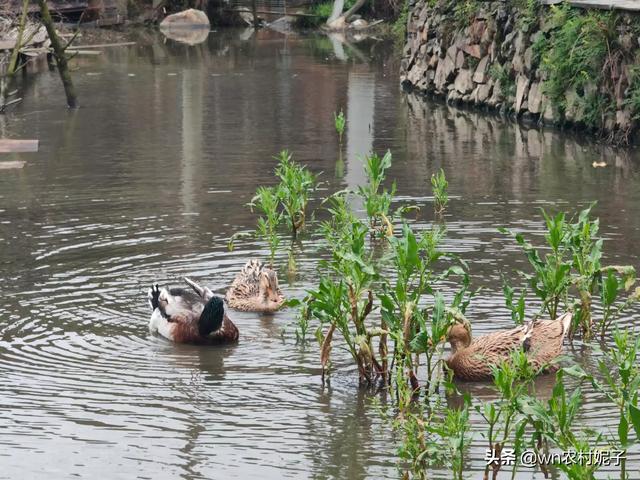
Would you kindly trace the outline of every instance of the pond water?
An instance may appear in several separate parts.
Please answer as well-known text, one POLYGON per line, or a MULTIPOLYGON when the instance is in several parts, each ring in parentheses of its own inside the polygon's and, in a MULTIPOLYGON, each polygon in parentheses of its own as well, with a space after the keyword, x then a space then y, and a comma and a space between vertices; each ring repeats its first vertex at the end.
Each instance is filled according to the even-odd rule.
MULTIPOLYGON (((206 42, 189 48, 150 33, 139 33, 136 46, 109 50, 103 56, 80 60, 74 76, 82 109, 67 112, 55 71, 27 78, 22 103, 12 114, 0 118, 2 137, 40 139, 40 152, 2 157, 27 161, 23 170, 0 170, 0 478, 341 478, 397 478, 394 435, 372 407, 379 398, 360 391, 350 357, 334 348, 335 371, 329 387, 322 388, 317 344, 296 345, 294 332, 295 312, 287 309, 272 316, 233 312, 242 336, 237 346, 206 348, 172 344, 149 334, 146 290, 152 282, 177 285, 185 274, 222 293, 248 258, 265 256, 265 245, 245 236, 230 253, 226 244, 231 235, 253 229, 257 217, 245 206, 259 184, 273 184, 274 154, 285 147, 327 182, 318 196, 363 183, 361 154, 391 149, 395 158, 390 177, 396 180, 401 199, 424 207, 414 221, 421 228, 433 222, 428 176, 442 166, 449 180, 452 199, 445 216, 448 233, 446 247, 469 262, 474 286, 484 288, 468 310, 476 335, 513 326, 502 297, 501 272, 513 280, 526 263, 513 241, 497 232, 498 225, 520 229, 539 242, 543 238, 539 207, 572 211, 597 199, 595 214, 601 217, 607 262, 638 266, 640 235, 640 161, 638 151, 618 151, 553 131, 541 132, 403 94, 398 87, 397 66, 390 46, 372 41, 348 44, 334 38, 245 31, 212 32, 206 42), (342 107, 349 118, 342 162, 336 162, 338 151, 332 113, 342 107)), ((315 283, 317 259, 324 254, 312 234, 297 246, 298 272, 294 279, 280 274, 286 295, 299 298, 315 283)), ((614 409, 587 389, 581 423, 607 432, 618 424, 614 409)), ((475 440, 467 461, 470 478, 478 478, 484 466, 483 426, 474 415, 475 440)), ((594 370, 599 353, 579 343, 567 349, 567 360, 594 370)), ((496 394, 483 384, 466 386, 477 399, 490 400, 496 394)), ((554 378, 542 377, 536 386, 540 395, 549 395, 554 378)), ((640 326, 637 310, 619 319, 620 324, 640 326)), ((633 472, 640 468, 638 448, 628 453, 633 472)), ((518 478, 543 478, 540 472, 524 470, 518 478)), ((285 254, 276 263, 286 265, 285 254)))

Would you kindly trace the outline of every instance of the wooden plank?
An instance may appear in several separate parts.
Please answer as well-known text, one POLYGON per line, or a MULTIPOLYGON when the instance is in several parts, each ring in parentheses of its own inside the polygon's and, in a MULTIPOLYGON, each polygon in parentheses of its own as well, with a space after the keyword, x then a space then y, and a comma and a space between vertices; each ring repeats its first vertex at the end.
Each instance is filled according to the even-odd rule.
POLYGON ((39 140, 26 140, 4 139, 0 139, 0 153, 12 153, 33 152, 37 152, 39 140))
POLYGON ((24 161, 0 161, 0 170, 9 169, 19 169, 23 168, 26 162, 24 161))
POLYGON ((136 45, 136 42, 122 42, 120 43, 99 44, 95 45, 72 45, 67 48, 68 50, 93 49, 111 47, 127 46, 136 45))

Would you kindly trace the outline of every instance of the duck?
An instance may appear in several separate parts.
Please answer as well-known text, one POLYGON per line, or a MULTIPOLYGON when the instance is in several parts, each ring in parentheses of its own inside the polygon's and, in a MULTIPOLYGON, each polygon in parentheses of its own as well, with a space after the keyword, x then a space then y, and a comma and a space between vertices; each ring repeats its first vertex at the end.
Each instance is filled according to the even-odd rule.
POLYGON ((551 362, 561 354, 563 341, 571 325, 572 313, 568 312, 554 320, 535 320, 524 325, 511 329, 488 334, 472 340, 469 327, 458 322, 449 329, 447 340, 451 346, 451 354, 445 361, 448 368, 453 371, 455 377, 461 380, 472 381, 488 380, 493 378, 492 366, 496 366, 509 359, 512 352, 521 348, 526 354, 531 366, 538 372, 550 372, 558 369, 554 366, 550 366, 551 362))
POLYGON ((158 284, 153 285, 148 292, 148 300, 152 310, 149 327, 151 333, 156 333, 165 338, 177 343, 204 344, 212 345, 238 342, 239 331, 235 324, 229 319, 225 312, 224 299, 215 295, 208 287, 203 287, 186 277, 185 281, 190 288, 160 288, 158 284))
POLYGON ((284 301, 284 297, 281 292, 278 285, 278 280, 276 272, 272 269, 263 265, 261 261, 254 259, 248 261, 242 269, 237 275, 226 293, 225 297, 229 306, 238 310, 245 311, 269 313, 277 311, 282 305, 284 301))

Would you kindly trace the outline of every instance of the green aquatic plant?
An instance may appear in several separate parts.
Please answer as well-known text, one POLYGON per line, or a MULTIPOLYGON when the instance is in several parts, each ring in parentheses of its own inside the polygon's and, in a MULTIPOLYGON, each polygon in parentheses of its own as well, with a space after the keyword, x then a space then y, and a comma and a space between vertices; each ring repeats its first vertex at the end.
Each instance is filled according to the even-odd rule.
POLYGON ((512 235, 523 250, 534 271, 533 275, 522 273, 534 292, 544 302, 540 311, 546 311, 551 319, 556 319, 558 312, 558 308, 562 300, 566 300, 568 288, 571 284, 570 277, 571 265, 568 260, 569 251, 566 242, 566 238, 569 233, 565 220, 565 213, 560 213, 554 217, 548 216, 543 210, 543 214, 547 228, 545 239, 551 251, 543 256, 528 242, 524 238, 522 234, 513 232, 507 229, 499 228, 500 232, 512 235))
POLYGON ((357 365, 361 384, 372 385, 381 374, 382 370, 372 346, 372 339, 382 334, 379 328, 371 328, 366 321, 373 308, 373 297, 372 284, 377 278, 377 274, 373 266, 371 254, 366 248, 367 226, 355 219, 349 223, 341 226, 337 235, 328 235, 327 240, 332 251, 332 259, 323 263, 328 272, 321 276, 318 288, 309 291, 305 301, 312 316, 319 320, 321 328, 327 326, 327 333, 321 336, 321 362, 323 369, 323 378, 329 362, 334 333, 338 331, 343 339, 349 352, 357 365))
POLYGON ((392 161, 391 151, 387 151, 382 158, 374 152, 364 158, 364 168, 367 178, 367 185, 358 187, 358 194, 363 198, 367 214, 372 235, 379 237, 389 236, 393 235, 393 227, 390 217, 390 206, 396 191, 395 182, 394 182, 390 191, 381 186, 386 177, 386 171, 391 167, 392 161))
POLYGON ((343 135, 345 130, 346 124, 346 118, 344 114, 342 108, 339 113, 334 112, 334 126, 339 138, 339 145, 342 146, 343 139, 343 135))
POLYGON ((445 176, 444 170, 440 169, 437 173, 431 175, 432 192, 434 197, 434 211, 439 214, 444 211, 448 203, 448 182, 445 176))
MULTIPOLYGON (((430 477, 427 469, 437 467, 446 467, 451 469, 454 479, 458 480, 464 478, 464 464, 465 456, 473 437, 470 427, 471 396, 467 394, 461 396, 453 384, 449 382, 448 386, 456 396, 462 397, 462 405, 454 407, 444 406, 442 397, 435 397, 432 403, 427 405, 421 402, 412 402, 407 409, 400 411, 390 422, 394 432, 399 436, 398 455, 401 461, 399 466, 403 473, 402 478, 426 479, 430 477)), ((411 398, 410 385, 404 385, 405 394, 411 398)), ((383 418, 388 420, 388 413, 382 412, 383 418)))
MULTIPOLYGON (((530 426, 532 431, 530 446, 536 454, 536 458, 549 458, 550 447, 556 447, 569 455, 572 451, 576 458, 582 458, 587 459, 601 443, 602 436, 591 430, 576 430, 576 421, 583 401, 583 392, 580 386, 573 388, 571 394, 567 393, 564 383, 565 373, 571 373, 574 367, 567 369, 561 369, 557 372, 555 384, 550 398, 545 402, 532 396, 523 395, 519 402, 519 407, 527 422, 530 426)), ((561 470, 571 479, 592 479, 601 465, 595 462, 575 461, 556 462, 555 466, 561 470)), ((549 476, 548 465, 542 463, 538 466, 549 476)))
MULTIPOLYGON (((523 250, 534 272, 530 275, 521 272, 536 295, 542 302, 541 311, 537 314, 546 313, 553 319, 558 315, 561 302, 568 308, 575 308, 576 312, 573 322, 572 333, 579 327, 585 340, 591 339, 593 331, 593 300, 598 291, 603 309, 603 316, 598 324, 602 339, 612 323, 624 310, 637 301, 640 293, 634 291, 624 299, 620 298, 624 291, 630 291, 636 281, 636 272, 632 266, 603 266, 601 262, 603 250, 603 240, 598 237, 599 227, 599 220, 590 218, 593 204, 580 212, 576 220, 568 220, 563 212, 550 216, 542 209, 546 227, 545 238, 549 253, 543 255, 520 234, 501 228, 500 231, 512 235, 523 250), (575 301, 570 298, 575 290, 579 296, 575 301)), ((524 319, 524 297, 517 304, 513 304, 513 292, 511 287, 505 286, 505 298, 515 320, 524 319)))
POLYGON ((277 233, 277 229, 283 218, 282 214, 279 210, 279 200, 277 190, 273 187, 266 187, 262 186, 257 189, 256 194, 249 204, 252 210, 256 209, 262 214, 258 220, 256 232, 257 236, 261 238, 268 244, 270 253, 269 260, 272 269, 276 252, 280 243, 280 240, 277 233))
MULTIPOLYGON (((383 286, 384 292, 380 297, 382 309, 382 317, 394 343, 394 365, 402 371, 406 369, 406 373, 414 390, 419 387, 412 359, 412 350, 424 350, 429 361, 440 341, 442 335, 441 328, 436 328, 436 323, 431 324, 438 333, 437 338, 431 338, 432 328, 427 328, 426 319, 427 313, 419 307, 418 301, 425 293, 432 293, 433 265, 443 254, 439 249, 440 242, 444 235, 444 229, 437 227, 418 237, 408 225, 404 223, 401 237, 389 236, 393 264, 396 274, 394 284, 387 280, 383 286), (421 323, 420 337, 415 337, 421 323)), ((438 306, 444 315, 444 302, 440 296, 438 306)), ((432 368, 428 361, 427 369, 429 374, 432 368)))
POLYGON ((500 396, 499 400, 476 405, 475 409, 486 422, 486 431, 483 435, 488 443, 488 451, 491 456, 487 458, 484 478, 488 478, 489 469, 493 470, 493 478, 496 478, 504 462, 505 457, 508 453, 513 462, 513 476, 516 472, 518 467, 518 460, 523 449, 526 420, 520 411, 519 406, 520 399, 526 394, 531 387, 533 380, 538 373, 529 363, 524 351, 514 351, 508 360, 492 367, 494 379, 493 383, 500 396), (510 453, 507 449, 509 445, 513 445, 513 449, 510 453))
POLYGON ((601 340, 603 340, 613 321, 625 310, 634 303, 640 301, 640 286, 636 290, 624 300, 619 301, 620 296, 625 290, 629 290, 636 282, 636 273, 634 268, 630 266, 625 267, 611 267, 605 268, 600 281, 600 293, 603 309, 603 315, 600 321, 600 332, 601 340))
POLYGON ((279 162, 274 174, 281 180, 276 190, 277 196, 284 212, 285 219, 294 237, 296 237, 298 233, 305 225, 307 205, 311 194, 317 187, 317 178, 305 167, 298 164, 292 160, 292 155, 286 150, 284 150, 276 157, 279 162))
POLYGON ((426 371, 426 394, 429 395, 438 389, 439 379, 434 377, 439 370, 439 361, 442 351, 442 343, 452 322, 457 321, 465 321, 464 313, 470 301, 469 286, 469 277, 464 263, 442 251, 440 246, 445 234, 444 228, 437 226, 418 235, 405 222, 400 236, 389 237, 389 261, 395 272, 393 280, 385 279, 382 285, 382 292, 379 296, 383 323, 381 328, 388 331, 393 344, 393 364, 396 369, 406 375, 413 390, 417 391, 419 386, 416 373, 416 363, 421 355, 425 357, 424 367, 426 371), (461 276, 461 289, 455 294, 449 308, 445 304, 444 297, 435 290, 436 285, 453 275, 461 276), (442 271, 434 269, 436 262, 446 259, 455 263, 442 271), (428 295, 434 300, 425 303, 421 300, 428 295))
POLYGON ((526 296, 527 292, 526 288, 522 289, 519 296, 515 298, 515 289, 511 287, 503 275, 502 279, 503 283, 503 292, 504 294, 506 307, 510 310, 512 319, 516 325, 521 325, 524 323, 526 310, 526 296))

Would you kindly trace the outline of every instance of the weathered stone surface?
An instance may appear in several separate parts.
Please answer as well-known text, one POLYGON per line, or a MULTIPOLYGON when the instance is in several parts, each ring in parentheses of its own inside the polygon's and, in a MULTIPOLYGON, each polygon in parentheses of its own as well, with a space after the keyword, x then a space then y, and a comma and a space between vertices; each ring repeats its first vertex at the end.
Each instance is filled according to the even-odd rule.
POLYGON ((474 92, 476 97, 474 99, 476 104, 481 104, 485 103, 491 94, 493 87, 493 82, 491 79, 489 82, 484 84, 478 85, 474 92))
POLYGON ((458 69, 462 68, 462 67, 464 64, 464 54, 462 50, 459 50, 456 57, 455 68, 458 69))
POLYGON ((499 104, 504 101, 504 95, 501 86, 499 82, 495 82, 492 93, 491 97, 487 100, 487 104, 492 107, 496 107, 499 104))
POLYGON ((565 117, 568 121, 573 122, 579 122, 583 119, 584 115, 584 108, 579 96, 575 90, 571 89, 566 91, 565 94, 566 105, 565 112, 565 117))
POLYGON ((479 59, 482 57, 482 52, 481 48, 479 44, 473 44, 471 45, 463 45, 462 50, 467 54, 479 59))
POLYGON ((524 59, 522 55, 518 53, 515 53, 513 57, 512 63, 514 71, 517 73, 524 74, 525 70, 524 59))
POLYGON ((532 47, 530 47, 525 50, 524 57, 524 65, 526 69, 526 72, 530 72, 532 70, 533 66, 533 51, 532 47))
POLYGON ((472 23, 469 29, 469 36, 472 43, 478 43, 480 42, 485 31, 487 26, 485 21, 480 19, 476 18, 472 23))
POLYGON ((628 130, 631 125, 631 119, 632 117, 631 112, 628 108, 624 108, 626 109, 616 111, 616 125, 620 130, 624 131, 628 130))
POLYGON ((441 90, 445 87, 447 83, 450 79, 455 69, 455 65, 448 55, 443 59, 438 62, 434 79, 434 84, 436 89, 441 90))
POLYGON ((446 57, 450 59, 453 64, 455 64, 458 49, 455 45, 451 45, 447 50, 446 53, 446 57))
POLYGON ((542 100, 542 90, 541 86, 539 82, 533 82, 529 88, 528 101, 528 109, 531 113, 535 114, 539 114, 541 112, 542 100))
POLYGON ((516 93, 515 104, 514 108, 517 114, 521 111, 522 105, 528 91, 529 81, 527 77, 523 75, 518 75, 516 79, 516 93))
POLYGON ((167 16, 160 24, 160 28, 209 28, 210 26, 209 20, 204 11, 193 9, 189 9, 167 16))
POLYGON ((473 76, 473 81, 476 83, 486 83, 488 79, 488 73, 489 55, 483 57, 479 63, 477 67, 473 76))
POLYGON ((465 69, 461 69, 458 74, 455 80, 454 85, 456 90, 462 94, 470 93, 473 88, 472 74, 470 70, 465 69))

